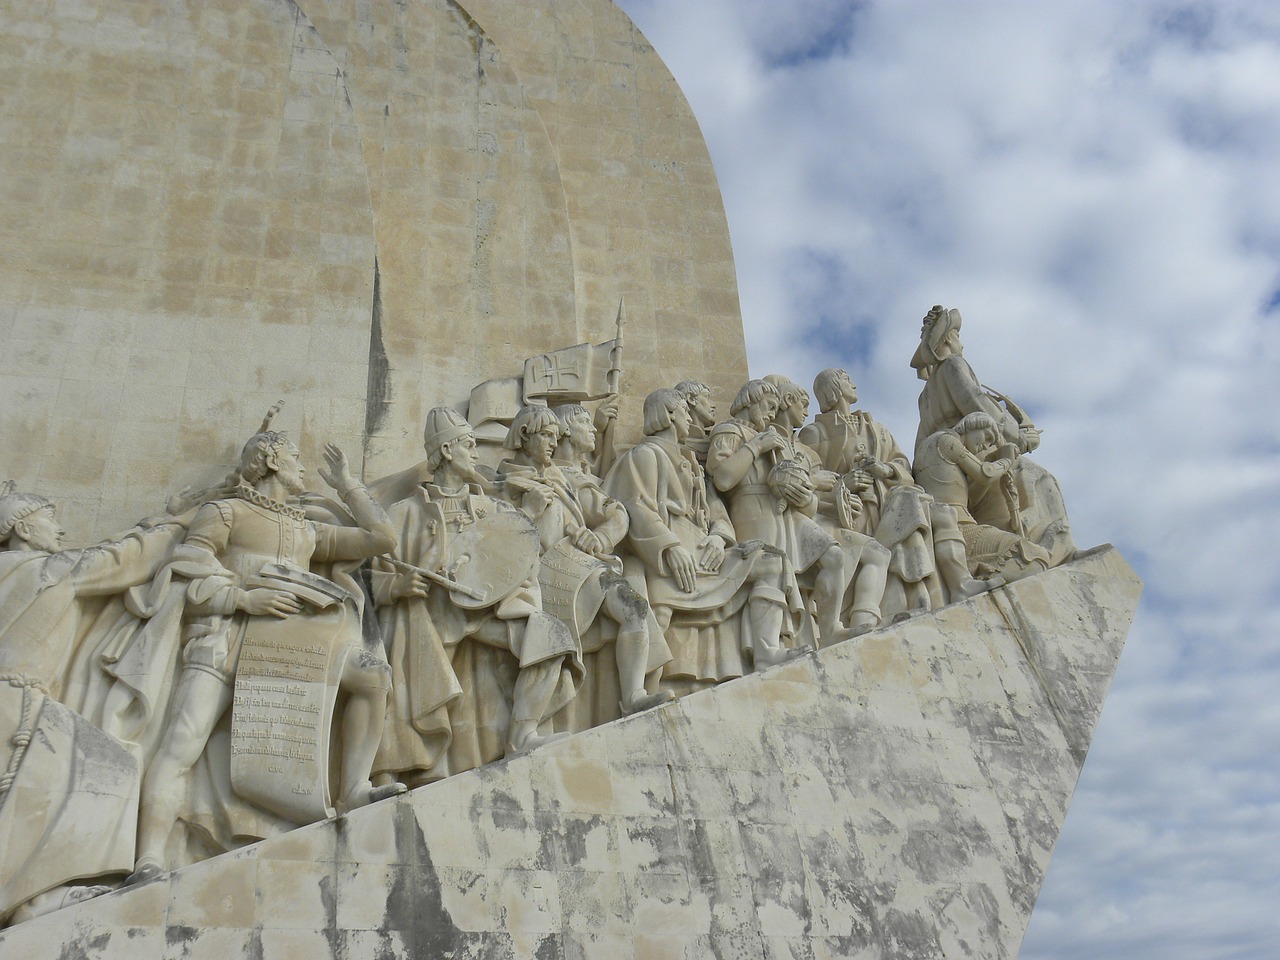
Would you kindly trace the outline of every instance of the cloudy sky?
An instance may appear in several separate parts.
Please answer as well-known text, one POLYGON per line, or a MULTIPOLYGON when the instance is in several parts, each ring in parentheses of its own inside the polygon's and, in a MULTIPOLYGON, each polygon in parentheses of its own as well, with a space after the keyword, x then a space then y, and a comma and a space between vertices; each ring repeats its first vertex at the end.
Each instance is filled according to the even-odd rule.
POLYGON ((966 353, 984 381, 1018 399, 1045 431, 1038 459, 1059 477, 1081 545, 1113 541, 1146 581, 1146 590, 1021 954, 1023 960, 1280 958, 1280 432, 1276 424, 1280 341, 1280 7, 1273 0, 1193 2, 933 0, 619 0, 671 67, 699 117, 719 174, 734 244, 752 373, 783 372, 804 383, 836 356, 860 384, 863 403, 907 442, 914 436, 917 382, 908 366, 924 311, 937 302, 963 310, 966 353))

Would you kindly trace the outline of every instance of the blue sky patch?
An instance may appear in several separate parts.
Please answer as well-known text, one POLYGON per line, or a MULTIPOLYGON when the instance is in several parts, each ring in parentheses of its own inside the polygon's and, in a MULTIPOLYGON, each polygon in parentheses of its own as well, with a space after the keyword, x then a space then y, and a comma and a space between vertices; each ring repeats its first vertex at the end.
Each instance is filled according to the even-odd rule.
MULTIPOLYGON (((788 69, 812 62, 845 56, 850 53, 857 33, 857 15, 867 5, 863 0, 841 0, 817 17, 809 29, 799 32, 780 30, 771 32, 758 40, 762 45, 761 54, 767 67, 771 69, 788 69)), ((793 22, 799 22, 805 13, 803 7, 797 6, 793 22)))

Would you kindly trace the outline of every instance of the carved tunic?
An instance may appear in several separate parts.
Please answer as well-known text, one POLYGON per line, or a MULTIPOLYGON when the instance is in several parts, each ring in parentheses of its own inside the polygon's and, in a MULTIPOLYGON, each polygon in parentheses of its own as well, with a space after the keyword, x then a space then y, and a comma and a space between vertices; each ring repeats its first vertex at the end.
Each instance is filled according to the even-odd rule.
MULTIPOLYGON (((1013 415, 986 393, 969 363, 960 355, 950 355, 926 370, 927 378, 918 400, 921 421, 916 440, 915 461, 920 462, 925 444, 936 432, 953 428, 968 413, 985 412, 995 420, 1004 442, 1020 443, 1020 427, 1013 415)), ((1055 565, 1074 555, 1075 548, 1060 488, 1052 474, 1029 457, 1019 456, 1013 465, 1022 524, 1030 540, 1046 549, 1055 565)), ((1017 526, 997 488, 989 486, 985 498, 970 496, 968 508, 978 522, 1012 532, 1017 526)))
MULTIPOLYGON (((384 559, 373 561, 372 588, 393 675, 382 742, 374 766, 374 773, 428 772, 436 779, 502 758, 517 671, 564 657, 565 663, 550 713, 561 708, 573 697, 583 675, 579 648, 567 626, 543 612, 536 577, 479 608, 466 608, 454 603, 447 588, 434 584, 426 597, 396 597, 397 582, 406 575, 384 559)), ((395 558, 438 573, 447 569, 451 540, 466 528, 494 512, 515 511, 513 506, 483 495, 477 486, 456 492, 423 483, 410 498, 393 505, 388 512, 400 540, 395 558)), ((497 541, 485 549, 504 550, 504 544, 497 541)))
POLYGON ((858 526, 861 532, 870 534, 891 550, 890 571, 907 583, 919 582, 935 572, 933 541, 960 539, 954 515, 947 515, 948 508, 937 503, 915 483, 908 459, 887 428, 862 411, 845 412, 829 411, 820 414, 800 431, 800 438, 817 452, 826 468, 842 475, 858 468, 862 457, 871 457, 892 468, 894 475, 888 480, 873 476, 870 488, 859 495, 864 509, 858 526))
POLYGON ((901 484, 913 484, 909 461, 887 429, 862 411, 846 412, 828 411, 817 415, 813 422, 800 429, 799 440, 815 450, 824 468, 842 475, 857 469, 862 458, 871 457, 891 467, 895 475, 889 480, 874 478, 870 489, 862 495, 864 507, 862 531, 869 533, 875 532, 888 499, 890 489, 901 484))
MULTIPOLYGON (((808 570, 829 547, 836 545, 836 540, 814 521, 818 502, 815 496, 805 508, 798 508, 782 500, 767 482, 775 464, 790 460, 796 461, 801 469, 809 471, 820 464, 816 453, 790 436, 783 435, 788 444, 785 449, 757 457, 739 482, 724 493, 729 505, 729 516, 740 539, 759 539, 785 552, 799 574, 808 570)), ((735 419, 718 424, 711 433, 707 468, 715 475, 717 468, 758 433, 751 424, 735 419)))
POLYGON ((983 471, 983 462, 965 447, 960 437, 949 429, 933 433, 922 443, 915 461, 916 477, 924 488, 936 499, 953 507, 959 518, 959 528, 965 542, 970 569, 976 576, 988 576, 995 572, 1006 572, 1005 565, 1014 561, 1022 568, 1033 561, 1047 567, 1051 558, 1044 548, 1015 534, 976 520, 971 511, 972 504, 1000 486, 1000 481, 986 476, 983 471))
MULTIPOLYGON (((381 538, 375 533, 358 528, 311 522, 299 508, 267 499, 248 488, 240 488, 239 498, 213 501, 200 506, 186 539, 187 546, 208 551, 210 567, 208 575, 191 582, 187 615, 194 620, 183 655, 183 665, 205 670, 230 683, 234 675, 248 617, 242 614, 226 619, 236 611, 236 603, 248 581, 270 563, 279 563, 307 572, 313 562, 362 559, 386 548, 381 538)), ((358 629, 348 639, 348 646, 360 646, 358 629)))
POLYGON ((606 490, 626 507, 630 520, 627 540, 635 559, 639 560, 651 604, 669 623, 666 634, 673 658, 664 671, 664 676, 717 682, 742 675, 748 668, 743 654, 753 645, 749 618, 742 614, 751 595, 767 596, 788 607, 792 618, 799 616, 800 602, 790 574, 777 583, 759 583, 755 569, 765 549, 760 541, 735 546, 735 532, 722 501, 709 484, 694 451, 665 439, 649 436, 621 456, 606 480, 606 490), (682 546, 696 558, 707 535, 719 535, 729 547, 718 573, 699 572, 694 591, 686 593, 677 585, 664 553, 673 546, 682 546))
POLYGON ((982 412, 989 414, 996 422, 1007 441, 1017 441, 1018 428, 1012 417, 984 391, 970 364, 961 355, 955 354, 946 357, 931 368, 918 400, 920 419, 915 448, 915 456, 919 457, 925 441, 938 431, 952 428, 969 413, 982 412))
MULTIPOLYGON (((605 494, 598 480, 580 469, 565 465, 552 464, 540 473, 531 466, 505 459, 498 467, 499 481, 514 479, 542 485, 553 494, 554 500, 533 518, 538 529, 543 562, 539 568, 539 580, 544 610, 570 625, 583 645, 583 652, 595 652, 607 640, 599 630, 588 631, 598 616, 604 597, 602 575, 609 571, 609 564, 572 546, 572 536, 585 528, 601 539, 605 551, 611 552, 627 531, 627 514, 623 506, 605 494)), ((513 502, 520 503, 520 493, 513 489, 508 495, 513 502)))

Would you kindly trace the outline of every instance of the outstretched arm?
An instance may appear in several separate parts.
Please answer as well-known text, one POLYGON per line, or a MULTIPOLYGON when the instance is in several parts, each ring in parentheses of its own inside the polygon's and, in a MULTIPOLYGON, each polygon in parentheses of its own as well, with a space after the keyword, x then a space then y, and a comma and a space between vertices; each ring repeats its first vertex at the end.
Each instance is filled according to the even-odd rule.
POLYGON ((356 559, 388 553, 396 549, 398 538, 386 513, 361 482, 352 473, 345 453, 333 443, 327 443, 323 453, 325 464, 319 471, 322 478, 339 494, 359 526, 355 528, 329 527, 329 537, 318 537, 315 559, 321 560, 344 559, 356 559))

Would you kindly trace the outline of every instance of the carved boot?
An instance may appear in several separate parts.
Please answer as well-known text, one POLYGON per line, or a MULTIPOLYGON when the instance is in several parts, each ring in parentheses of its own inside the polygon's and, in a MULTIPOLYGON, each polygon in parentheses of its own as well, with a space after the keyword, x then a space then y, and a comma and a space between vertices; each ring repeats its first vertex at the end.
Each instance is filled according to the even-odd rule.
POLYGON ((163 864, 155 858, 145 857, 138 860, 133 871, 124 881, 125 886, 140 884, 155 879, 166 872, 163 864))
POLYGON ((880 624, 881 619, 879 610, 854 607, 850 618, 849 633, 852 638, 870 631, 880 624))
POLYGON ((761 646, 754 651, 754 668, 758 670, 788 662, 810 652, 812 648, 807 645, 794 648, 788 648, 779 646, 761 646))
POLYGON ((344 813, 380 800, 406 793, 408 789, 404 784, 395 781, 375 787, 369 779, 358 783, 349 790, 339 805, 339 811, 344 813))
POLYGON ((538 733, 536 723, 527 721, 513 724, 505 755, 507 757, 517 756, 531 751, 541 746, 569 737, 570 733, 556 733, 543 735, 538 733))
POLYGON ((674 700, 676 695, 668 690, 662 690, 652 694, 647 693, 643 688, 623 700, 620 704, 621 711, 625 716, 651 709, 674 700))
POLYGON ((997 574, 985 580, 973 578, 967 578, 957 585, 956 591, 957 599, 967 599, 978 596, 1006 583, 1004 576, 997 574))

